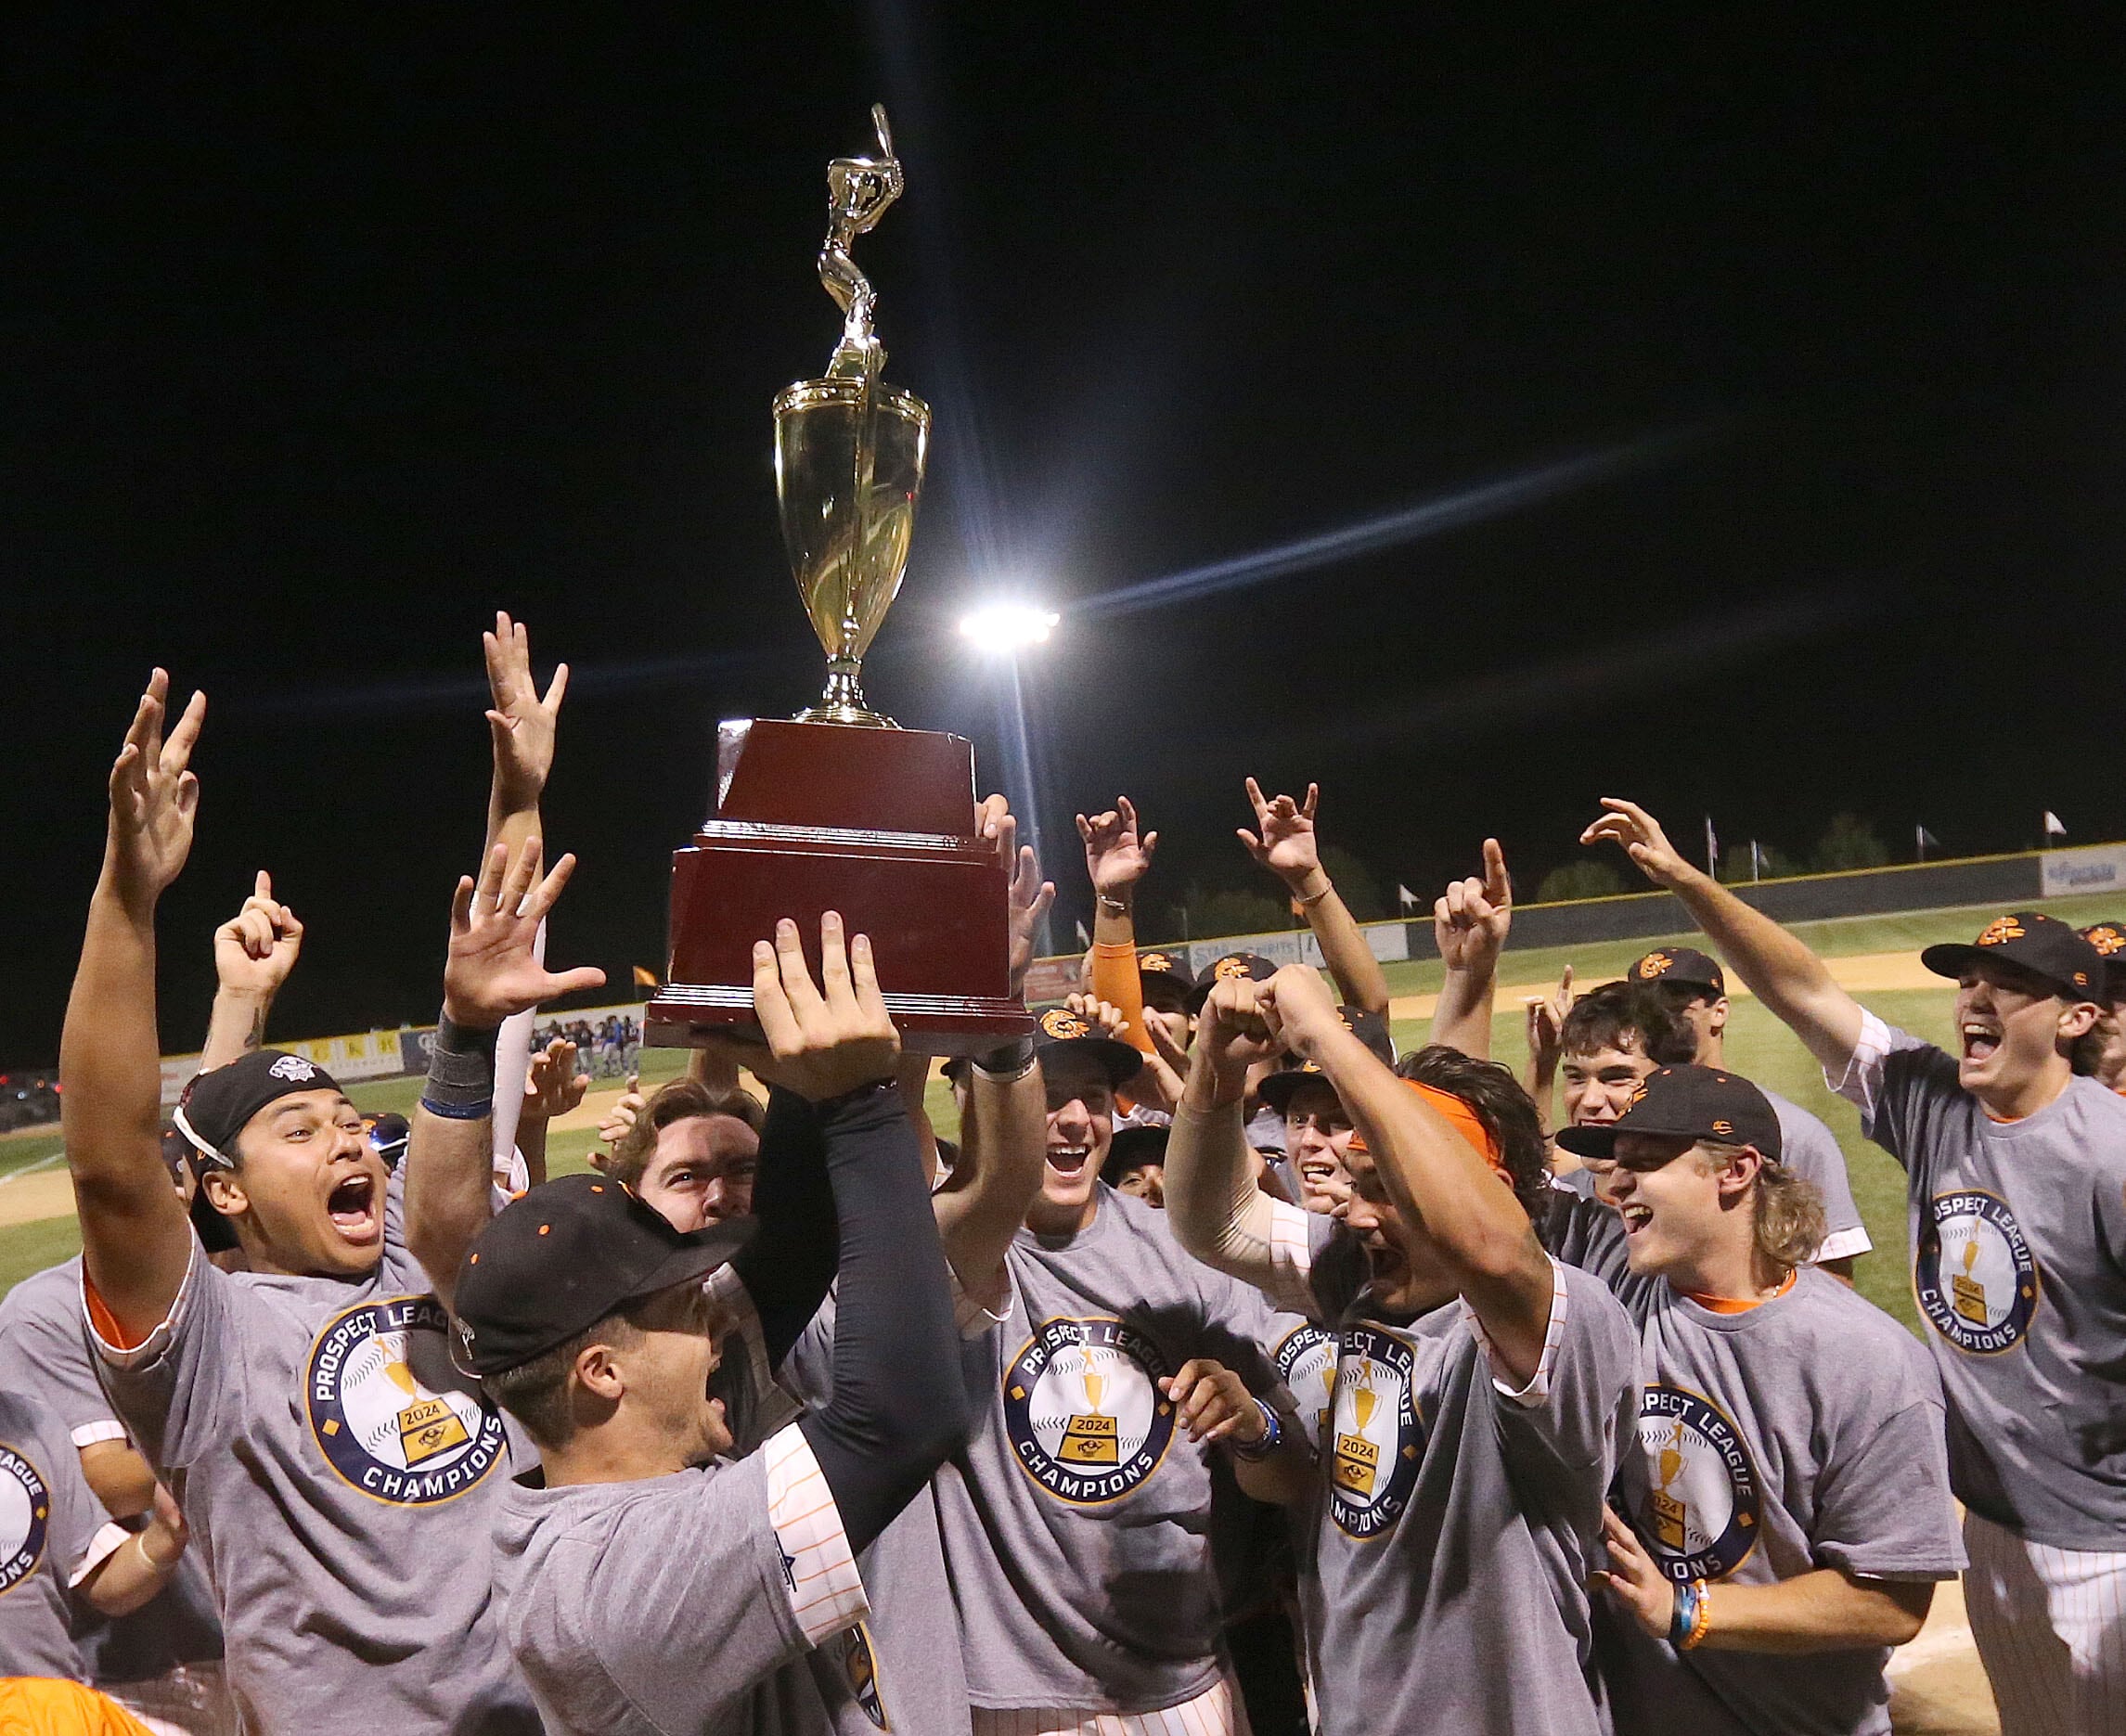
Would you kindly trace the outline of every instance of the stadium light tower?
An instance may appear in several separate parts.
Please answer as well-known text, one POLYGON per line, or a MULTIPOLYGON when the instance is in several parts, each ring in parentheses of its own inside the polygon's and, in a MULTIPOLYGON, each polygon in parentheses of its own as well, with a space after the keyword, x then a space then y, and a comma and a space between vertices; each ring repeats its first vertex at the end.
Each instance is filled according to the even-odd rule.
MULTIPOLYGON (((999 666, 999 718, 1008 763, 1013 810, 1019 816, 1022 839, 1034 848, 1050 878, 1053 878, 1042 841, 1038 818, 1038 796, 1035 786, 1021 658, 1048 642, 1060 622, 1060 614, 1037 603, 1002 599, 987 602, 960 617, 959 635, 980 657, 999 666)), ((1048 918, 1044 917, 1037 945, 1043 955, 1054 951, 1048 918)))

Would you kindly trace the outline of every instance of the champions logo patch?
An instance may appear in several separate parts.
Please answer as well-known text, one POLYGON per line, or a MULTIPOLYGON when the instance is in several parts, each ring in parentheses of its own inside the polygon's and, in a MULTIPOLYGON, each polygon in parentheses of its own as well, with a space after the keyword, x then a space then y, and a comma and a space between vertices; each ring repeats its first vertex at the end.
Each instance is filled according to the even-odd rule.
POLYGON ((1297 1404, 1298 1419, 1320 1452, 1330 1433, 1337 1372, 1335 1339, 1313 1325, 1303 1325, 1294 1329, 1277 1346, 1272 1358, 1280 1375, 1297 1404))
POLYGON ((1424 1438, 1413 1398, 1414 1353, 1405 1342, 1377 1328, 1356 1323, 1343 1328, 1330 1419, 1321 1449, 1328 1462, 1330 1511, 1339 1528, 1354 1537, 1369 1538, 1390 1527, 1408 1506, 1423 1457, 1424 1438))
POLYGON ((2005 1202, 1979 1189, 1962 1189, 1933 1196, 1922 1216, 1913 1269, 1914 1298, 1931 1326, 1959 1349, 1976 1355, 2000 1354, 2016 1346, 2026 1336, 2040 1299, 2041 1282, 2035 1261, 2005 1202))
POLYGON ((1113 1318, 1043 1320, 1003 1376, 1006 1431, 1022 1469, 1048 1492, 1072 1504, 1101 1504, 1119 1498, 1142 1484, 1161 1464, 1174 1434, 1173 1408, 1156 1383, 1172 1373, 1157 1348, 1127 1324, 1113 1318))
POLYGON ((5 1595, 34 1573, 45 1555, 50 1511, 50 1490, 38 1468, 13 1447, 0 1443, 0 1595, 5 1595))
POLYGON ((1762 1485, 1747 1449, 1731 1421, 1697 1393, 1656 1383, 1646 1388, 1637 1428, 1649 1482, 1645 1504, 1636 1516, 1638 1534, 1664 1575, 1675 1583, 1724 1577, 1739 1567, 1754 1549, 1761 1527, 1762 1485))
POLYGON ((500 1414, 453 1368, 448 1352, 449 1316, 433 1296, 406 1296, 362 1305, 336 1316, 320 1332, 306 1362, 306 1409, 315 1439, 332 1468, 353 1486, 380 1500, 406 1506, 429 1506, 454 1498, 479 1484, 504 1455, 507 1438, 500 1414))
POLYGON ((876 1729, 885 1732, 893 1730, 885 1711, 880 1691, 876 1652, 866 1623, 860 1621, 829 1641, 833 1654, 831 1662, 844 1691, 876 1729))

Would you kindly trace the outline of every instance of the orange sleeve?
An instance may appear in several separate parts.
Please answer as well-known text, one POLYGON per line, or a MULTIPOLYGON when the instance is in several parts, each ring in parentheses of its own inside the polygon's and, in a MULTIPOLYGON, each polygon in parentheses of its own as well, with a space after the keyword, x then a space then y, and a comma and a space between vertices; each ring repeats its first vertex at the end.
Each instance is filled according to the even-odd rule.
POLYGON ((1146 1026, 1141 992, 1141 980, 1134 945, 1095 943, 1092 952, 1090 993, 1115 1007, 1127 1022, 1120 1038, 1148 1055, 1154 1052, 1146 1026))

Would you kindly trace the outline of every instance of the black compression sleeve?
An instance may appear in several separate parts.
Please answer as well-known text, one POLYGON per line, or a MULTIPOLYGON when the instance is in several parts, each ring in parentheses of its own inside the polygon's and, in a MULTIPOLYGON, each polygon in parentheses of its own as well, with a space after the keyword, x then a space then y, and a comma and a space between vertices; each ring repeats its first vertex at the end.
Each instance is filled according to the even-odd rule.
POLYGON ((921 1488, 937 1466, 964 1441, 971 1421, 947 1278, 917 1138, 896 1087, 888 1084, 823 1106, 822 1121, 838 1223, 840 1256, 831 1401, 799 1422, 831 1491, 853 1550, 865 1549, 921 1488))
POLYGON ((834 1195, 828 1179, 822 1121, 814 1105, 791 1091, 773 1089, 763 1130, 753 1208, 758 1226, 752 1242, 731 1262, 758 1314, 771 1368, 778 1368, 823 1303, 835 1274, 837 1244, 834 1195))

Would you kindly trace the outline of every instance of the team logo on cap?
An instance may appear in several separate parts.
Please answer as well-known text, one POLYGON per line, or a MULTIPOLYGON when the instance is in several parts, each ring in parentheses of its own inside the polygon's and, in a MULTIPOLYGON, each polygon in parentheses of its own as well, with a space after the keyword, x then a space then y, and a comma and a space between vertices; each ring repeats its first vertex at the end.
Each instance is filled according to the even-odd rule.
POLYGON ((1326 1446, 1330 1460, 1329 1506, 1336 1524, 1348 1535, 1361 1539, 1379 1535, 1397 1521, 1408 1506, 1423 1457, 1424 1435, 1413 1397, 1415 1357, 1409 1344, 1384 1331, 1361 1323, 1343 1329, 1326 1446))
POLYGON ((1004 1373, 1005 1425, 1018 1463, 1041 1488, 1073 1505, 1099 1505, 1117 1499, 1141 1485, 1160 1465, 1173 1438, 1173 1408, 1157 1385, 1173 1372, 1155 1345, 1120 1318, 1103 1318, 1046 1319, 1004 1373))
POLYGON ((1160 952, 1148 952, 1140 956, 1139 962, 1140 972, 1167 972, 1175 969, 1169 955, 1160 952))
POLYGON ((2034 1258, 2005 1202, 1980 1189, 1959 1189, 1932 1197, 1923 1216, 1914 1263, 1914 1291, 1920 1309, 1935 1331, 1961 1350, 1977 1355, 1993 1355, 2014 1348, 2026 1336, 2040 1299, 2041 1280, 2034 1258))
POLYGON ((1646 956, 1639 961, 1636 974, 1643 980, 1650 980, 1663 975, 1673 967, 1674 960, 1668 953, 1656 951, 1646 956))
POLYGON ((2126 932, 2122 932, 2116 925, 2099 924, 2086 931, 2084 936, 2100 956, 2109 958, 2126 949, 2126 932))
POLYGON ((1050 1009, 1041 1015, 1039 1022, 1042 1032, 1051 1039, 1065 1040, 1086 1037, 1092 1034, 1090 1028, 1083 1019, 1065 1009, 1050 1009))
POLYGON ((51 1498, 47 1483, 36 1466, 11 1445, 0 1444, 0 1594, 5 1594, 34 1573, 44 1558, 47 1541, 51 1498))
POLYGON ((393 1505, 425 1507, 453 1499, 480 1483, 504 1456, 507 1437, 499 1412, 454 1367, 448 1355, 450 1317, 434 1296, 426 1294, 372 1302, 345 1310, 328 1323, 313 1345, 306 1367, 306 1408, 316 1443, 336 1472, 363 1493, 393 1505))
POLYGON ((286 1081, 299 1083, 316 1077, 318 1070, 306 1060, 295 1055, 283 1055, 277 1058, 268 1068, 269 1075, 286 1081))
POLYGON ((1214 966, 1212 974, 1216 980, 1226 981, 1247 979, 1251 976, 1250 961, 1243 956, 1233 955, 1218 960, 1214 966))
POLYGON ((1754 1549, 1761 1527, 1762 1485, 1750 1455, 1736 1428, 1721 1411, 1696 1392, 1656 1383, 1644 1390, 1637 1434, 1645 1463, 1649 1489, 1637 1517, 1637 1531, 1664 1575, 1675 1583, 1724 1577, 1739 1567, 1754 1549))
POLYGON ((1645 1079, 1642 1078, 1634 1087, 1626 1102, 1626 1110, 1635 1107, 1648 1096, 1648 1088, 1645 1079))
POLYGON ((1295 1327, 1277 1346, 1272 1356, 1275 1367, 1298 1405, 1298 1419, 1319 1451, 1330 1434, 1337 1373, 1337 1345, 1334 1337, 1311 1324, 1295 1327))
POLYGON ((2004 915, 1991 921, 1978 937, 1977 945, 1983 947, 1998 946, 2013 940, 2026 937, 2026 931, 2015 915, 2004 915))

